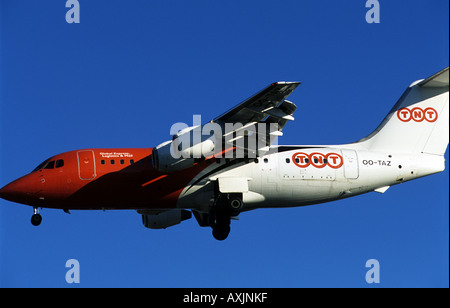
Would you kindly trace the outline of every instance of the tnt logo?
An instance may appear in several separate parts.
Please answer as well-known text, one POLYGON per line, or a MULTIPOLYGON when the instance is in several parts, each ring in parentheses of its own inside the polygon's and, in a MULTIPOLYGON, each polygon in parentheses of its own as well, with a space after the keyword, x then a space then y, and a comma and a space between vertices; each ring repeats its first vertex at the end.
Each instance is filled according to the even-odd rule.
POLYGON ((438 113, 437 112, 434 108, 430 107, 423 109, 419 107, 416 107, 411 109, 407 108, 403 108, 397 111, 397 116, 400 121, 404 122, 408 122, 412 120, 416 122, 421 122, 425 120, 426 121, 431 123, 436 121, 438 117, 438 113))
POLYGON ((301 152, 293 154, 292 159, 295 165, 301 168, 305 168, 311 165, 316 168, 323 168, 328 165, 331 168, 336 169, 340 168, 343 164, 343 160, 342 156, 336 153, 331 153, 325 154, 317 152, 311 153, 309 154, 301 152))

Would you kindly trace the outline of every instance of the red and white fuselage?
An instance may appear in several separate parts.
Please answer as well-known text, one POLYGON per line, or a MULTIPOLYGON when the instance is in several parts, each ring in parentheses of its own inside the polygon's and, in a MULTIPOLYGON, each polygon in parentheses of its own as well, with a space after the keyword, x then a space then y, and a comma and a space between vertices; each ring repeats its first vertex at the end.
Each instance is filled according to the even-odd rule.
POLYGON ((87 149, 66 152, 49 158, 30 173, 8 184, 0 190, 0 198, 32 206, 36 209, 31 222, 37 226, 41 220, 37 208, 56 208, 66 210, 85 210, 133 209, 142 215, 144 226, 151 228, 166 228, 191 217, 191 210, 201 226, 211 226, 215 237, 221 240, 226 238, 230 230, 230 219, 242 212, 258 208, 302 206, 332 201, 374 191, 383 193, 391 186, 442 171, 445 167, 444 155, 447 149, 449 134, 449 68, 426 79, 412 83, 379 126, 373 133, 357 142, 343 145, 303 146, 273 146, 273 137, 281 136, 283 127, 292 119, 297 106, 285 99, 300 83, 278 81, 209 123, 181 129, 172 139, 154 148, 87 149))

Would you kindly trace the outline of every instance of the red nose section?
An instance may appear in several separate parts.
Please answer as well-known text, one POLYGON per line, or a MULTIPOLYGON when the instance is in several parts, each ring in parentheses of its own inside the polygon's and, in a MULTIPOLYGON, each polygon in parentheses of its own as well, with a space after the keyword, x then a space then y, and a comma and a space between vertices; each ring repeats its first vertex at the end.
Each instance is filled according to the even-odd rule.
POLYGON ((6 186, 1 189, 0 190, 0 198, 6 199, 4 198, 6 198, 8 194, 8 191, 7 186, 9 185, 6 186))
POLYGON ((2 198, 9 201, 26 204, 29 204, 35 201, 35 193, 36 193, 34 185, 34 181, 27 175, 12 182, 0 189, 0 198, 2 198))
POLYGON ((22 198, 22 196, 26 193, 23 186, 20 182, 21 181, 15 181, 10 183, 5 186, 1 189, 0 190, 0 197, 7 200, 12 201, 22 198))

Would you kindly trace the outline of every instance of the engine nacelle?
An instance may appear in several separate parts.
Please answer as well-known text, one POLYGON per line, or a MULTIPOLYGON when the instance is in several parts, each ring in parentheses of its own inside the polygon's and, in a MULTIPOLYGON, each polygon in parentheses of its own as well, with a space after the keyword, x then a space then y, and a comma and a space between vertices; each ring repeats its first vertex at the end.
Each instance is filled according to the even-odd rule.
POLYGON ((176 154, 180 155, 185 158, 191 157, 196 158, 206 157, 214 154, 215 148, 215 143, 217 142, 221 143, 222 131, 220 125, 213 123, 208 123, 202 126, 193 126, 180 131, 173 136, 173 146, 176 151, 176 154))
POLYGON ((138 210, 138 211, 142 216, 142 220, 145 227, 152 229, 164 229, 171 226, 179 224, 180 222, 191 218, 192 214, 189 210, 173 209, 175 210, 170 210, 158 213, 154 213, 154 211, 138 210))
POLYGON ((216 135, 199 135, 202 129, 195 127, 190 127, 174 135, 172 140, 164 142, 153 149, 153 163, 156 169, 162 172, 168 172, 179 171, 193 166, 194 160, 214 155, 216 150, 221 151, 215 147, 216 141, 216 135))
POLYGON ((214 136, 206 139, 201 141, 201 142, 188 147, 184 147, 182 142, 181 144, 178 139, 174 140, 174 147, 178 142, 178 150, 182 157, 189 157, 196 158, 207 157, 214 154, 215 146, 214 136))
POLYGON ((178 171, 194 166, 194 158, 185 158, 178 156, 173 155, 174 151, 173 146, 173 141, 168 141, 161 144, 153 149, 152 158, 153 164, 155 168, 159 171, 164 172, 171 172, 178 171))

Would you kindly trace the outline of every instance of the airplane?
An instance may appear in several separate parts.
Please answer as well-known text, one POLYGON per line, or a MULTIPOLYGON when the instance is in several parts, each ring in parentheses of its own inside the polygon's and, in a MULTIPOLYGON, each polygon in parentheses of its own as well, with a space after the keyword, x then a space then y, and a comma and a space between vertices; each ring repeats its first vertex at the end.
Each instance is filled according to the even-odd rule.
POLYGON ((153 148, 84 149, 67 152, 50 157, 40 164, 30 173, 0 188, 0 198, 34 207, 31 224, 38 226, 42 220, 39 209, 46 208, 62 209, 69 214, 71 210, 98 210, 131 209, 142 215, 143 226, 152 229, 161 229, 176 225, 194 216, 201 227, 211 227, 214 239, 223 240, 229 236, 231 220, 237 219, 240 213, 260 208, 275 208, 303 206, 339 200, 374 191, 382 194, 392 186, 445 170, 445 155, 449 141, 449 67, 427 78, 412 82, 378 127, 368 136, 352 143, 337 145, 299 145, 292 146, 274 145, 274 140, 283 135, 282 130, 287 123, 294 120, 296 105, 285 99, 299 86, 300 82, 276 82, 208 123, 178 129, 169 140, 153 148))

